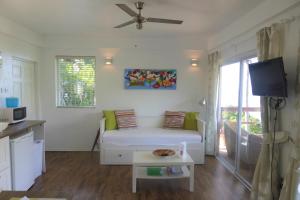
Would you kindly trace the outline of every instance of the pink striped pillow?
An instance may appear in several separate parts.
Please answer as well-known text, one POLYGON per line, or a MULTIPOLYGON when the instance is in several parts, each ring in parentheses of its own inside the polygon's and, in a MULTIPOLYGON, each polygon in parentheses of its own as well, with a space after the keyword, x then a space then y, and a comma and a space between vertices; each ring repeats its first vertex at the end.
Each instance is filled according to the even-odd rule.
POLYGON ((115 111, 116 118, 117 122, 118 128, 126 128, 137 127, 136 118, 135 113, 133 109, 129 109, 131 110, 119 110, 115 111))
POLYGON ((167 128, 183 128, 184 123, 185 113, 183 112, 178 112, 166 111, 165 114, 164 127, 167 128))

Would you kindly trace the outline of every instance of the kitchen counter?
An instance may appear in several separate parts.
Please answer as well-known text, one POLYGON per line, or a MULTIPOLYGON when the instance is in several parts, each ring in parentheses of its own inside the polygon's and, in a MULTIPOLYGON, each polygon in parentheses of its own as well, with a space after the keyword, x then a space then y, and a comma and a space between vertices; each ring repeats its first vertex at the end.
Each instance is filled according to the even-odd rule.
POLYGON ((11 138, 14 138, 20 136, 24 134, 30 129, 36 126, 44 125, 43 124, 47 121, 41 120, 25 120, 25 121, 10 125, 4 130, 1 132, 0 133, 0 139, 5 137, 8 136, 11 138))

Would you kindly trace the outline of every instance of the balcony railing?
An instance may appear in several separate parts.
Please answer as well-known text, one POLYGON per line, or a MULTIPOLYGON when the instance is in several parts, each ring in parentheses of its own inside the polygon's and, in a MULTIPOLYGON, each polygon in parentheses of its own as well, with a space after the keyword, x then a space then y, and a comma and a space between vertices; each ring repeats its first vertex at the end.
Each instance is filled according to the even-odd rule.
MULTIPOLYGON (((260 112, 260 107, 242 107, 242 112, 260 112)), ((221 112, 225 111, 232 112, 238 112, 238 107, 221 107, 221 112)))
MULTIPOLYGON (((255 122, 250 122, 249 119, 249 112, 261 112, 260 107, 242 107, 242 113, 245 113, 246 114, 246 118, 245 121, 242 121, 242 124, 252 124, 255 122)), ((229 112, 238 113, 239 109, 238 107, 222 107, 220 108, 221 114, 221 120, 224 121, 223 114, 225 112, 229 112)))

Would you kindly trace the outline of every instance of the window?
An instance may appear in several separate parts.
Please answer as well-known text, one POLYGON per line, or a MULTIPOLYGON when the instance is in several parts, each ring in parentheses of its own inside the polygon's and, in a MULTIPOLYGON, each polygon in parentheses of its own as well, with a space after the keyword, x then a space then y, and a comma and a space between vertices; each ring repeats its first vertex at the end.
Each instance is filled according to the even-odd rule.
POLYGON ((96 102, 95 97, 95 64, 96 60, 95 57, 65 56, 56 56, 57 74, 57 107, 91 107, 95 106, 96 102))

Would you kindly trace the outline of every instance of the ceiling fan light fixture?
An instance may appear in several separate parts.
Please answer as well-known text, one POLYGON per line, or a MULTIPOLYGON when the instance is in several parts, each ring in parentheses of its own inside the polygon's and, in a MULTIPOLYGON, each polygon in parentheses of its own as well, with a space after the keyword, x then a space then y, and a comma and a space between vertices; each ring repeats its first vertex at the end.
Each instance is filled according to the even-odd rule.
POLYGON ((143 28, 143 24, 141 23, 137 23, 136 26, 137 29, 140 30, 143 28))

